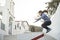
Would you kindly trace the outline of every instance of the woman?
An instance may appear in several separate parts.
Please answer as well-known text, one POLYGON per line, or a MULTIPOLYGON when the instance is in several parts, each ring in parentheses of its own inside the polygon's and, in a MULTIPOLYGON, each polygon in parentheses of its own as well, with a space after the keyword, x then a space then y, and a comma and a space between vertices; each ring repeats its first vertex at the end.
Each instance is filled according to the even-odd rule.
POLYGON ((37 19, 36 20, 35 22, 39 21, 41 19, 45 20, 44 21, 44 22, 41 26, 47 30, 46 33, 48 33, 51 29, 48 27, 47 26, 51 25, 51 21, 50 18, 44 13, 48 13, 48 11, 46 10, 42 11, 44 12, 40 11, 38 12, 41 17, 37 19))

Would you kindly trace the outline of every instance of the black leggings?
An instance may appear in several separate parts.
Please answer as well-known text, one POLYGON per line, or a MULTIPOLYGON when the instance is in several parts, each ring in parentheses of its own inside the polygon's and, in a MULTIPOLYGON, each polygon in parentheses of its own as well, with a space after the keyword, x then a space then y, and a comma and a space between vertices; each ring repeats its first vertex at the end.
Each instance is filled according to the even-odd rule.
POLYGON ((49 29, 47 26, 51 25, 51 21, 45 21, 42 25, 43 28, 48 29, 49 29))

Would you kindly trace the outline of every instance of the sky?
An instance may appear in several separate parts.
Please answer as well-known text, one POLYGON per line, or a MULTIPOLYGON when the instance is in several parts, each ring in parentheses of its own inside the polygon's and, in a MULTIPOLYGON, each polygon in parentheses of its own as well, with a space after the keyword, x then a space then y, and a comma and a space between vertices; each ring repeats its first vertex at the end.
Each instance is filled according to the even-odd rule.
MULTIPOLYGON (((44 3, 52 1, 50 0, 13 0, 15 4, 14 7, 14 12, 15 20, 18 21, 29 21, 27 22, 31 24, 35 21, 38 11, 41 10, 46 10, 48 8, 45 8, 49 5, 44 3)), ((7 0, 0 0, 0 6, 4 6, 6 1, 7 0)), ((40 21, 39 24, 41 23, 40 21)))
POLYGON ((0 0, 0 6, 5 6, 6 0, 0 0))
POLYGON ((49 5, 44 3, 51 1, 49 0, 14 0, 15 4, 14 8, 14 12, 15 20, 23 21, 21 20, 25 21, 29 21, 27 22, 31 23, 35 21, 35 18, 39 10, 44 10, 48 8, 45 8, 49 5))

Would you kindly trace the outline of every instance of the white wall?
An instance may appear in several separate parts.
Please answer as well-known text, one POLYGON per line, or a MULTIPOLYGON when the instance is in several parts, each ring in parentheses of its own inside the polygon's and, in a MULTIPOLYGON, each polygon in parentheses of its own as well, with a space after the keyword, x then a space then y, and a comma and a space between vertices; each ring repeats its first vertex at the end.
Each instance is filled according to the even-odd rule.
POLYGON ((52 21, 52 25, 48 27, 50 27, 52 29, 51 32, 47 33, 50 35, 54 37, 58 40, 60 40, 60 17, 59 19, 60 15, 60 2, 56 12, 52 17, 51 19, 52 21))
POLYGON ((5 31, 7 32, 9 30, 7 30, 8 29, 8 16, 10 16, 8 15, 8 11, 7 11, 6 6, 0 6, 0 12, 2 12, 2 18, 1 21, 2 21, 2 23, 4 23, 5 24, 6 30, 5 31), (7 15, 8 15, 8 16, 7 15))
MULTIPOLYGON (((9 17, 12 17, 14 20, 13 14, 15 13, 11 13, 12 15, 9 14, 10 9, 11 5, 10 7, 10 1, 12 0, 5 0, 6 2, 4 6, 0 6, 0 10, 2 13, 2 21, 5 25, 5 31, 8 35, 9 29, 9 17), (8 9, 9 9, 9 10, 8 11, 8 9)), ((13 23, 13 25, 14 25, 14 24, 13 23)))

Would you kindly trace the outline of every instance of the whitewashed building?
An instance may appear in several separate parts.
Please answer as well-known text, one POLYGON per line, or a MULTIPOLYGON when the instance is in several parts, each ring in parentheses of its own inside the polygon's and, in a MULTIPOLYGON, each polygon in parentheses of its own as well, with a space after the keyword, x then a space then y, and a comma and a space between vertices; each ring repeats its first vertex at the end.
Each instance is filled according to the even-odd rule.
POLYGON ((24 21, 15 21, 14 12, 14 1, 12 0, 0 0, 0 31, 1 29, 0 34, 4 34, 3 33, 6 35, 10 34, 13 35, 20 34, 28 31, 29 29, 28 24, 27 26, 28 23, 24 21), (24 24, 23 25, 23 23, 24 23, 24 24), (26 25, 26 23, 27 23, 27 24, 26 25), (25 28, 25 26, 26 26, 26 27, 25 28))
MULTIPOLYGON (((0 0, 0 19, 1 17, 0 21, 1 25, 0 23, 0 29, 2 30, 7 34, 12 34, 12 27, 14 27, 14 17, 15 19, 14 14, 14 4, 13 0, 0 0)), ((1 31, 0 35, 2 33, 1 31)))

